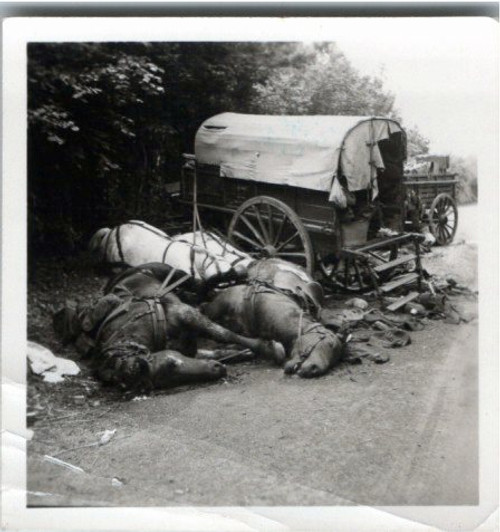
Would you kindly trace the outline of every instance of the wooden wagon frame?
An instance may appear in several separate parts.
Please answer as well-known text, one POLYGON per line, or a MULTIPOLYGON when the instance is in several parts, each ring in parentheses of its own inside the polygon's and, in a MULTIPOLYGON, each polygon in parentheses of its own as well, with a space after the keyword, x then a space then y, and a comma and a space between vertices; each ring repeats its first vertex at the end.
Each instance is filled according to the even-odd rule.
POLYGON ((448 172, 449 164, 449 157, 445 155, 426 154, 416 157, 417 162, 427 165, 425 173, 421 171, 407 172, 404 176, 404 185, 406 189, 407 204, 413 203, 412 208, 413 212, 407 212, 406 223, 411 230, 419 231, 423 225, 427 225, 439 245, 448 245, 453 241, 458 224, 457 195, 457 188, 459 181, 456 174, 448 172))
POLYGON ((397 121, 379 117, 290 117, 249 115, 225 113, 204 121, 196 136, 194 155, 186 154, 181 184, 180 201, 186 203, 195 202, 205 218, 225 232, 233 244, 256 257, 274 256, 302 264, 311 274, 317 273, 330 285, 353 291, 375 290, 379 293, 387 292, 399 286, 421 281, 420 234, 403 232, 407 215, 405 187, 418 187, 417 180, 404 182, 403 165, 406 155, 406 134, 397 121), (375 212, 381 216, 385 201, 397 222, 388 236, 368 239, 375 212), (414 264, 413 271, 394 281, 393 272, 410 263, 414 264), (400 253, 401 247, 413 246, 414 253, 400 253), (383 179, 387 180, 384 186, 378 186, 383 179))

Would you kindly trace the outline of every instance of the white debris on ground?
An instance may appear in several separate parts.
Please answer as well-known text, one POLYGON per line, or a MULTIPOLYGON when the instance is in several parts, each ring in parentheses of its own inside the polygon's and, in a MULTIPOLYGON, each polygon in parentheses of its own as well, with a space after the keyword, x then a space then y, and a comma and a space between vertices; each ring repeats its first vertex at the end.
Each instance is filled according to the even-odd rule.
POLYGON ((111 430, 106 430, 102 433, 97 434, 102 436, 101 437, 99 441, 99 445, 103 445, 106 444, 112 439, 116 432, 116 429, 111 430))
POLYGON ((27 354, 31 369, 35 374, 43 376, 45 382, 56 383, 64 381, 64 375, 77 375, 80 371, 78 365, 73 361, 56 356, 48 349, 35 342, 28 341, 27 354))

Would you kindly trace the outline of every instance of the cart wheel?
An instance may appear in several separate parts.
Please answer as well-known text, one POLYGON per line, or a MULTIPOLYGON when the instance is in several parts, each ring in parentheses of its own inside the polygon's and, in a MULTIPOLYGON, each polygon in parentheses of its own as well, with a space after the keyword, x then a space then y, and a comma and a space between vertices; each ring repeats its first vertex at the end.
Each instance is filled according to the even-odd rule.
POLYGON ((327 262, 323 260, 319 262, 319 269, 322 275, 324 281, 331 289, 346 292, 360 293, 368 291, 374 288, 369 269, 366 263, 353 257, 346 256, 327 262))
POLYGON ((443 193, 436 196, 431 205, 429 212, 429 227, 431 232, 439 245, 446 245, 452 242, 455 235, 458 222, 458 211, 454 200, 449 194, 443 193))
POLYGON ((257 258, 268 257, 274 257, 300 264, 311 276, 314 268, 314 259, 313 250, 310 238, 302 222, 296 213, 284 202, 268 196, 257 196, 246 201, 237 209, 232 218, 229 226, 228 237, 231 243, 244 251, 257 258))

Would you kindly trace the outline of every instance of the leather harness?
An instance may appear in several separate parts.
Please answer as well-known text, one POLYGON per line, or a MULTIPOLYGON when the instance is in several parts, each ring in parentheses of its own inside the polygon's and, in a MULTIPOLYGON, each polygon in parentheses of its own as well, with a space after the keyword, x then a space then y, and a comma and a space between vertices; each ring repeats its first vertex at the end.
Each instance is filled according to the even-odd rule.
POLYGON ((152 352, 164 349, 166 345, 167 333, 167 323, 164 308, 158 296, 154 298, 133 298, 129 299, 117 307, 105 318, 100 326, 96 335, 96 345, 100 345, 101 350, 105 349, 111 346, 113 341, 124 328, 131 323, 138 320, 147 315, 151 316, 151 323, 153 331, 153 341, 152 352), (101 337, 105 327, 118 317, 130 311, 130 305, 135 302, 141 302, 146 304, 147 310, 130 316, 119 328, 115 330, 112 334, 106 341, 101 343, 101 337))
POLYGON ((304 313, 313 316, 318 313, 318 309, 316 303, 310 299, 304 291, 296 292, 286 289, 277 287, 268 282, 253 280, 247 286, 246 292, 244 296, 245 306, 245 310, 250 323, 250 330, 255 333, 256 327, 254 318, 256 314, 255 307, 255 302, 257 294, 269 293, 282 294, 291 299, 298 304, 301 309, 297 342, 303 342, 304 337, 314 334, 318 337, 306 350, 300 353, 300 357, 303 359, 307 358, 317 345, 329 335, 330 331, 326 330, 322 324, 318 322, 306 324, 305 328, 302 324, 302 317, 304 313), (311 306, 313 311, 311 313, 311 306))

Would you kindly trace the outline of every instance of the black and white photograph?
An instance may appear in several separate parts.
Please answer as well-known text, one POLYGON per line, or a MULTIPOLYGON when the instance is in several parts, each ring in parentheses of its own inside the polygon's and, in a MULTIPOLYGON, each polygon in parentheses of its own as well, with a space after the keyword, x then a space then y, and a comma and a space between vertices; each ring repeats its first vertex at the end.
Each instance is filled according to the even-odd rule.
POLYGON ((184 18, 13 19, 4 23, 3 72, 2 339, 2 482, 4 506, 2 528, 47 530, 122 529, 149 530, 498 530, 498 21, 487 17, 401 18, 184 18))

